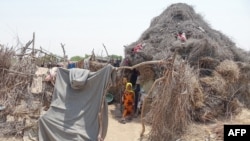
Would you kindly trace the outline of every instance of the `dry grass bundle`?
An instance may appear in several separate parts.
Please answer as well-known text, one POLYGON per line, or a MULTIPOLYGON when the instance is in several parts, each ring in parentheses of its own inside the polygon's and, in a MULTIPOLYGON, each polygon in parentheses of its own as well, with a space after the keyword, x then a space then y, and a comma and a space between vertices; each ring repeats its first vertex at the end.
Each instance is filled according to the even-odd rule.
POLYGON ((233 54, 229 51, 231 50, 226 50, 222 47, 219 46, 218 43, 217 43, 212 40, 208 38, 204 38, 202 39, 190 39, 185 43, 184 48, 180 48, 179 52, 183 55, 182 56, 188 60, 192 66, 198 66, 199 64, 200 59, 206 57, 212 58, 218 60, 233 59, 233 54))
POLYGON ((212 125, 198 124, 191 124, 186 131, 182 136, 180 139, 182 141, 223 141, 224 134, 224 127, 223 123, 219 123, 221 122, 212 125))
POLYGON ((219 123, 217 124, 211 128, 212 133, 216 135, 213 135, 216 137, 213 137, 217 140, 221 140, 222 141, 224 138, 224 125, 221 123, 219 123))
POLYGON ((208 141, 206 140, 210 141, 214 141, 216 140, 211 140, 210 136, 211 132, 207 126, 208 125, 196 124, 192 123, 194 124, 192 124, 186 129, 184 134, 180 137, 180 141, 208 141))
POLYGON ((196 113, 196 120, 204 122, 213 121, 220 115, 224 113, 223 111, 224 109, 224 101, 227 97, 226 86, 227 86, 225 81, 218 73, 214 71, 212 76, 200 78, 200 84, 201 84, 204 95, 205 103, 204 101, 205 106, 196 113))
POLYGON ((188 43, 187 44, 187 48, 191 48, 190 53, 186 53, 184 54, 188 57, 187 58, 192 66, 195 65, 197 66, 198 60, 202 57, 208 56, 211 57, 215 58, 216 52, 215 52, 217 48, 215 47, 217 46, 214 46, 210 45, 207 39, 202 39, 204 40, 197 40, 191 41, 188 43))
POLYGON ((198 63, 199 65, 198 69, 199 67, 199 77, 201 77, 212 76, 213 74, 213 70, 214 70, 216 66, 218 66, 220 62, 216 59, 214 59, 210 57, 202 57, 201 60, 200 58, 198 63))
POLYGON ((247 63, 239 62, 237 63, 240 70, 239 81, 239 82, 244 83, 249 83, 250 81, 250 63, 247 63))
POLYGON ((199 83, 198 84, 197 78, 195 79, 196 78, 191 78, 196 80, 191 81, 191 82, 193 85, 193 93, 190 98, 191 103, 193 108, 196 110, 196 109, 200 109, 200 108, 204 107, 204 95, 202 91, 202 89, 199 83))
POLYGON ((6 136, 6 135, 8 136, 15 135, 13 136, 20 135, 18 136, 22 135, 22 132, 25 127, 24 123, 25 124, 23 121, 14 121, 12 122, 8 122, 0 124, 0 136, 6 136))
MULTIPOLYGON (((11 48, 6 48, 1 45, 0 46, 0 69, 7 69, 10 67, 12 62, 10 62, 14 59, 13 56, 15 53, 13 49, 11 48)), ((1 71, 3 70, 0 70, 1 71)))
POLYGON ((227 117, 232 116, 240 112, 242 106, 241 105, 235 97, 237 96, 238 91, 236 86, 230 82, 226 81, 220 74, 215 71, 214 71, 212 76, 208 76, 206 77, 200 78, 200 83, 203 89, 205 105, 201 110, 197 111, 196 116, 198 121, 206 122, 210 121, 214 121, 218 118, 223 117, 227 117))
POLYGON ((249 104, 250 98, 250 84, 238 84, 240 85, 239 88, 239 89, 236 94, 236 98, 245 106, 248 108, 250 108, 250 102, 249 104))
POLYGON ((230 60, 225 60, 219 64, 215 69, 218 73, 220 73, 223 78, 227 81, 230 82, 234 82, 238 80, 240 73, 240 69, 239 69, 237 64, 234 61, 230 60))
POLYGON ((248 108, 250 108, 250 102, 249 104, 250 98, 250 65, 249 63, 237 62, 237 64, 240 70, 239 78, 237 82, 236 83, 236 87, 237 91, 236 96, 240 102, 246 106, 248 108))
POLYGON ((0 85, 1 89, 0 94, 0 104, 4 105, 5 97, 6 99, 6 90, 2 88, 6 87, 5 86, 5 82, 6 72, 7 74, 6 69, 10 68, 11 64, 11 60, 14 58, 13 55, 14 53, 12 49, 6 48, 2 45, 0 45, 0 80, 1 78, 0 85))
POLYGON ((249 51, 248 53, 242 49, 237 48, 234 46, 230 46, 230 48, 234 55, 234 60, 237 61, 246 62, 250 62, 250 60, 249 51))
POLYGON ((218 66, 220 62, 219 61, 219 60, 209 57, 201 57, 199 60, 199 68, 209 69, 214 70, 216 66, 218 66))
POLYGON ((241 112, 243 106, 242 105, 237 98, 233 98, 233 99, 227 102, 226 102, 225 106, 226 104, 226 110, 225 108, 226 112, 225 114, 228 119, 229 116, 229 118, 241 112))
POLYGON ((214 71, 213 72, 213 76, 210 77, 206 77, 200 78, 200 83, 203 89, 203 91, 210 95, 219 96, 221 95, 222 96, 226 95, 225 89, 226 87, 226 82, 221 76, 221 75, 214 71))
POLYGON ((157 94, 151 105, 153 107, 149 113, 153 115, 151 120, 152 124, 151 126, 152 128, 149 134, 149 139, 153 141, 158 140, 160 141, 165 140, 176 140, 186 128, 192 119, 192 112, 194 112, 194 107, 198 108, 203 105, 203 99, 202 94, 200 90, 198 81, 197 76, 189 66, 190 65, 181 64, 175 68, 176 71, 174 77, 172 72, 167 72, 166 75, 167 75, 163 84, 164 85, 160 91, 163 93, 157 94))
POLYGON ((223 135, 224 137, 224 125, 231 124, 229 125, 235 124, 239 125, 240 124, 250 124, 250 112, 249 110, 244 108, 241 112, 234 117, 229 119, 224 119, 214 122, 216 123, 208 124, 192 123, 185 132, 180 139, 182 141, 202 141, 206 140, 211 141, 222 141, 224 140, 223 135))

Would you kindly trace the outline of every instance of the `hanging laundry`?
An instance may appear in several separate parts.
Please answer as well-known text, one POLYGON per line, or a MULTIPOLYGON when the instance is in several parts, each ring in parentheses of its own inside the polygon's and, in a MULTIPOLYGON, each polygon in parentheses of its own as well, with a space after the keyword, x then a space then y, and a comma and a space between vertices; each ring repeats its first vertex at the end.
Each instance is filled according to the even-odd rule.
POLYGON ((113 71, 113 67, 110 64, 96 72, 90 72, 89 70, 76 68, 68 70, 62 68, 58 68, 57 72, 57 76, 55 86, 55 90, 53 94, 53 98, 50 107, 46 113, 40 117, 38 122, 39 132, 39 141, 93 141, 97 141, 99 137, 104 139, 106 135, 108 127, 108 106, 106 101, 102 101, 102 98, 105 97, 105 91, 111 83, 114 84, 115 76, 116 71, 113 71), (98 115, 103 116, 99 121, 98 115), (102 105, 104 110, 100 110, 102 105), (99 130, 102 129, 102 132, 99 130))

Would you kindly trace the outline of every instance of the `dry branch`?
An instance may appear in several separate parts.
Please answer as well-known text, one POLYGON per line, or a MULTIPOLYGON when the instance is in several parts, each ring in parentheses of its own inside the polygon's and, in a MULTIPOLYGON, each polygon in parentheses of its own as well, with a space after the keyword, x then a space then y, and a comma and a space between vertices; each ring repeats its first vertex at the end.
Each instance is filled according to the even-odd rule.
POLYGON ((31 40, 32 41, 28 41, 25 46, 21 48, 21 54, 19 58, 19 61, 21 61, 23 56, 25 56, 22 54, 25 54, 27 49, 31 44, 33 41, 31 40))
POLYGON ((67 68, 66 63, 66 56, 65 49, 64 46, 66 45, 61 43, 61 45, 63 52, 64 66, 64 68, 67 68))
MULTIPOLYGON (((147 99, 151 97, 152 92, 156 84, 160 82, 161 81, 165 80, 168 81, 170 80, 170 76, 172 76, 173 67, 177 52, 175 51, 174 55, 173 56, 172 60, 170 60, 170 67, 168 71, 167 69, 163 77, 159 78, 156 80, 155 80, 153 84, 148 92, 148 93, 143 102, 142 108, 141 117, 142 130, 140 136, 142 137, 145 131, 145 123, 144 118, 143 120, 145 110, 145 106, 147 102, 147 99)), ((165 86, 168 85, 169 82, 167 82, 166 81, 165 86)), ((164 89, 165 91, 165 88, 164 89)))
POLYGON ((33 59, 35 56, 35 49, 34 51, 35 45, 35 32, 33 32, 32 46, 32 55, 33 59))
POLYGON ((109 57, 109 55, 105 45, 103 44, 102 44, 108 57, 109 57))
POLYGON ((163 61, 165 60, 158 60, 156 61, 148 61, 140 63, 130 67, 131 66, 122 66, 115 69, 119 70, 124 69, 128 69, 132 70, 133 69, 144 65, 157 64, 162 64, 167 63, 163 61))
POLYGON ((145 122, 144 118, 145 106, 148 101, 147 100, 151 95, 152 92, 156 84, 164 80, 166 78, 164 77, 160 77, 162 78, 157 78, 159 79, 155 80, 149 91, 147 95, 144 99, 142 106, 141 117, 142 130, 140 136, 142 137, 145 131, 145 122))
POLYGON ((103 114, 102 114, 104 109, 105 99, 106 101, 105 97, 106 99, 106 94, 108 90, 111 86, 109 83, 106 89, 105 87, 105 89, 102 96, 101 105, 98 113, 99 129, 98 137, 98 141, 103 141, 103 136, 102 138, 103 130, 103 121, 102 123, 103 119, 103 114))
POLYGON ((34 76, 34 74, 28 73, 24 73, 11 70, 2 68, 0 68, 1 69, 5 71, 7 71, 11 73, 22 75, 30 76, 34 76))

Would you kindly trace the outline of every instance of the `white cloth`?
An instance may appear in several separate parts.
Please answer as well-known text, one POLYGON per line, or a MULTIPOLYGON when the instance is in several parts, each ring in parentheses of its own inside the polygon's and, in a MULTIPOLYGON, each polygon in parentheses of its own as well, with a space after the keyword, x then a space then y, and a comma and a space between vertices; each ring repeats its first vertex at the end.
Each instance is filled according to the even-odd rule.
POLYGON ((140 76, 137 76, 136 84, 140 84, 140 76))

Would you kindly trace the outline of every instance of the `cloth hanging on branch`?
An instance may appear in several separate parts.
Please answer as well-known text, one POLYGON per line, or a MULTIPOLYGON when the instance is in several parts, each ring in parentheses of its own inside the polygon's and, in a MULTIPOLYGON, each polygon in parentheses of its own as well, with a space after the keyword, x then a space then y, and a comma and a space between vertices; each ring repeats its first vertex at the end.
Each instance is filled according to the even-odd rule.
POLYGON ((107 132, 108 122, 108 116, 107 103, 104 99, 104 108, 102 114, 102 121, 103 122, 99 123, 98 118, 98 113, 99 113, 105 91, 114 76, 115 76, 112 65, 108 64, 108 65, 96 72, 91 72, 85 69, 78 69, 78 68, 67 70, 62 68, 58 68, 57 73, 55 87, 52 102, 48 111, 44 115, 40 117, 39 122, 39 141, 97 141, 100 125, 101 123, 102 129, 102 138, 105 138, 107 132))

